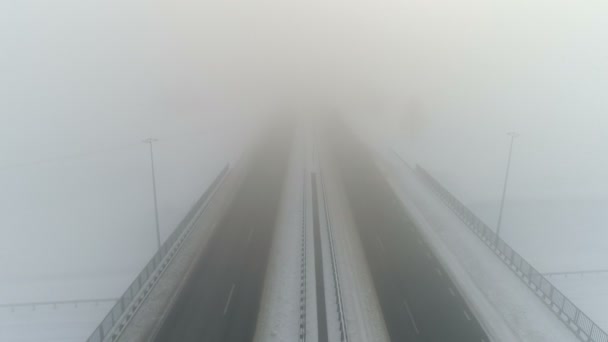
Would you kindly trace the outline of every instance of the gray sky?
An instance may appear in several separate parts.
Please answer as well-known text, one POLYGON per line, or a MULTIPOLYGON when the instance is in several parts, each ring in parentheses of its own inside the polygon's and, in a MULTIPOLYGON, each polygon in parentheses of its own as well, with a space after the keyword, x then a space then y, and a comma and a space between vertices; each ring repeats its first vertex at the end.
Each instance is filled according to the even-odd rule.
MULTIPOLYGON (((605 135, 608 130, 608 23, 608 2, 601 0, 580 1, 570 0, 460 0, 262 1, 122 0, 25 0, 0 2, 0 179, 11 186, 11 197, 27 193, 15 183, 28 187, 43 176, 44 166, 14 166, 33 161, 134 145, 150 135, 170 141, 179 137, 211 134, 205 143, 217 148, 204 155, 195 143, 166 154, 180 152, 186 169, 188 156, 198 155, 200 164, 224 148, 220 143, 239 136, 273 108, 310 108, 336 107, 401 148, 411 159, 427 166, 469 200, 496 198, 500 191, 508 143, 505 131, 516 130, 522 134, 516 144, 511 192, 514 197, 569 198, 605 198, 608 194, 608 140, 605 135)), ((142 163, 123 170, 136 178, 135 169, 145 170, 145 151, 138 151, 142 163)), ((4 204, 14 201, 5 194, 4 204)), ((126 177, 116 171, 114 178, 126 177)))

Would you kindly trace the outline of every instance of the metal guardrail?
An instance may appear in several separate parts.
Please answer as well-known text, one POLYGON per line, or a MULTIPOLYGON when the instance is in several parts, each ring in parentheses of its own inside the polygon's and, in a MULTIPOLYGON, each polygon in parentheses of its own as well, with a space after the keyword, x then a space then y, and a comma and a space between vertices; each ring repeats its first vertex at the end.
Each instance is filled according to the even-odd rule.
POLYGON ((230 165, 226 165, 201 197, 192 207, 188 213, 178 226, 173 232, 165 241, 130 286, 87 340, 87 342, 96 342, 113 341, 117 338, 144 301, 147 296, 172 258, 176 253, 190 231, 195 221, 203 212, 202 208, 206 201, 222 181, 228 172, 230 165))
POLYGON ((571 275, 576 275, 580 276, 591 275, 605 274, 608 273, 608 269, 596 269, 594 270, 588 270, 568 271, 546 272, 543 273, 544 276, 552 277, 556 276, 560 276, 567 277, 571 275))
POLYGON ((328 231, 329 237, 329 245, 330 249, 334 282, 334 287, 337 303, 337 309, 340 332, 340 342, 347 342, 348 340, 346 321, 344 313, 342 298, 339 275, 336 262, 333 233, 331 221, 329 214, 325 189, 325 181, 322 172, 319 172, 323 197, 324 207, 328 231))
POLYGON ((300 313, 299 322, 299 342, 306 342, 306 309, 307 291, 306 286, 307 278, 306 280, 307 270, 306 264, 307 254, 307 246, 306 242, 307 238, 306 230, 307 226, 307 181, 306 172, 304 169, 303 176, 302 217, 302 231, 301 254, 301 268, 300 281, 301 279, 300 288, 300 305, 299 309, 300 313))
POLYGON ((28 307, 34 310, 38 307, 46 307, 50 306, 55 309, 59 306, 73 305, 76 307, 81 304, 88 304, 111 303, 118 302, 118 298, 96 298, 94 299, 86 299, 64 300, 48 301, 30 302, 8 303, 0 304, 0 308, 10 308, 13 312, 16 308, 23 307, 28 307))
POLYGON ((560 320, 572 330, 579 340, 587 342, 608 342, 608 334, 604 331, 570 300, 519 254, 483 222, 470 210, 436 180, 422 167, 416 165, 416 172, 457 216, 525 283, 551 310, 560 320))

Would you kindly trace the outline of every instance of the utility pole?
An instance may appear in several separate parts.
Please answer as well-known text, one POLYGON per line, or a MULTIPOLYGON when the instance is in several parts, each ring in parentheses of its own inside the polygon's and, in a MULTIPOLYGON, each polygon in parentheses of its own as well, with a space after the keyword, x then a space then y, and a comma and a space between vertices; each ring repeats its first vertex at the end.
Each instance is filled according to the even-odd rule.
POLYGON ((154 205, 155 215, 156 231, 157 245, 158 250, 160 250, 161 244, 160 232, 159 219, 158 207, 157 194, 156 182, 155 169, 153 147, 153 143, 159 140, 152 138, 147 139, 142 142, 149 144, 150 153, 151 169, 152 180, 153 194, 154 205))
POLYGON ((506 171, 503 189, 501 202, 498 220, 496 231, 496 242, 500 236, 500 232, 505 200, 506 194, 509 176, 512 154, 513 146, 515 138, 519 136, 519 134, 515 132, 509 132, 507 133, 511 138, 506 171))

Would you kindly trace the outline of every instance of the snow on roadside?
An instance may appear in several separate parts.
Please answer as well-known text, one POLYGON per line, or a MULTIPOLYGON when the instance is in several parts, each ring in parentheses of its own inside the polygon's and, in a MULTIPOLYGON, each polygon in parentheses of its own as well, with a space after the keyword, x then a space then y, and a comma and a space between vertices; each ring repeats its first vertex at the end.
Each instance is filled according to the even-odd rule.
POLYGON ((329 216, 327 211, 330 211, 325 200, 327 190, 324 187, 324 182, 319 160, 319 169, 316 170, 317 176, 317 189, 319 212, 320 234, 324 280, 325 303, 329 341, 340 341, 340 323, 338 313, 338 299, 335 290, 337 286, 334 277, 334 268, 332 260, 332 253, 330 245, 330 231, 332 223, 328 220, 329 216))
POLYGON ((608 316, 607 312, 608 298, 608 273, 600 274, 572 275, 562 275, 549 277, 549 280, 558 288, 584 312, 595 321, 596 324, 604 329, 608 328, 608 316))
MULTIPOLYGON (((506 241, 541 272, 546 274, 549 280, 604 330, 608 329, 608 260, 605 256, 608 231, 605 227, 605 223, 608 219, 608 213, 605 209, 608 204, 607 200, 567 200, 563 199, 547 200, 511 200, 506 203, 503 223, 502 236, 506 241), (578 271, 597 271, 584 274, 567 274, 578 271)), ((493 222, 497 214, 498 203, 491 201, 469 203, 471 210, 486 222, 493 222)))
POLYGON ((426 187, 420 182, 415 174, 392 155, 385 154, 380 163, 389 181, 424 234, 455 282, 482 324, 493 339, 497 341, 541 341, 545 342, 570 341, 577 341, 574 335, 481 241, 426 187))
POLYGON ((326 180, 326 190, 330 219, 332 226, 336 252, 336 260, 340 281, 344 311, 349 342, 363 342, 368 341, 381 342, 390 341, 376 293, 360 239, 345 195, 329 163, 323 163, 328 166, 323 169, 326 180))
MULTIPOLYGON (((26 167, 6 168, 2 170, 0 205, 4 210, 0 218, 0 232, 7 238, 0 255, 0 304, 25 302, 70 300, 120 297, 155 252, 154 218, 149 175, 149 161, 148 150, 144 144, 137 144, 111 153, 100 153, 76 160, 62 160, 26 167)), ((162 140, 155 147, 159 201, 161 239, 168 236, 226 163, 238 160, 246 142, 252 140, 250 133, 240 135, 216 127, 215 132, 162 140)), ((91 308, 79 307, 74 310, 62 310, 62 306, 45 316, 43 308, 39 308, 31 315, 0 314, 0 341, 22 341, 35 342, 58 341, 85 341, 112 307, 103 303, 91 308)))
MULTIPOLYGON (((299 139, 295 140, 290 159, 290 163, 284 186, 271 249, 268 266, 254 341, 261 342, 286 341, 297 341, 299 336, 300 316, 300 300, 302 236, 304 188, 303 180, 305 176, 303 161, 303 151, 299 139)), ((315 265, 308 261, 307 265, 315 265)), ((311 311, 307 304, 307 311, 311 311)), ((307 336, 312 340, 312 336, 307 336)))

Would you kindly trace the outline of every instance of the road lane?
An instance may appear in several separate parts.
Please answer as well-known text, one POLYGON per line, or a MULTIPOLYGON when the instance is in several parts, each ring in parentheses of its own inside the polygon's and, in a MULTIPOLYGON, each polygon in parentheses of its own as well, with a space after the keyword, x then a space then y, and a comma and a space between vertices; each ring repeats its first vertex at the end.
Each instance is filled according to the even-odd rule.
POLYGON ((155 342, 221 342, 247 342, 253 340, 273 232, 292 139, 292 129, 285 124, 274 128, 253 153, 250 167, 233 203, 218 226, 174 306, 162 324, 155 338, 155 342))
POLYGON ((383 176, 376 166, 371 155, 362 143, 340 123, 334 122, 328 128, 326 136, 340 174, 355 220, 360 235, 389 333, 392 341, 464 342, 475 341, 489 341, 487 336, 469 309, 440 263, 436 259, 383 176))

